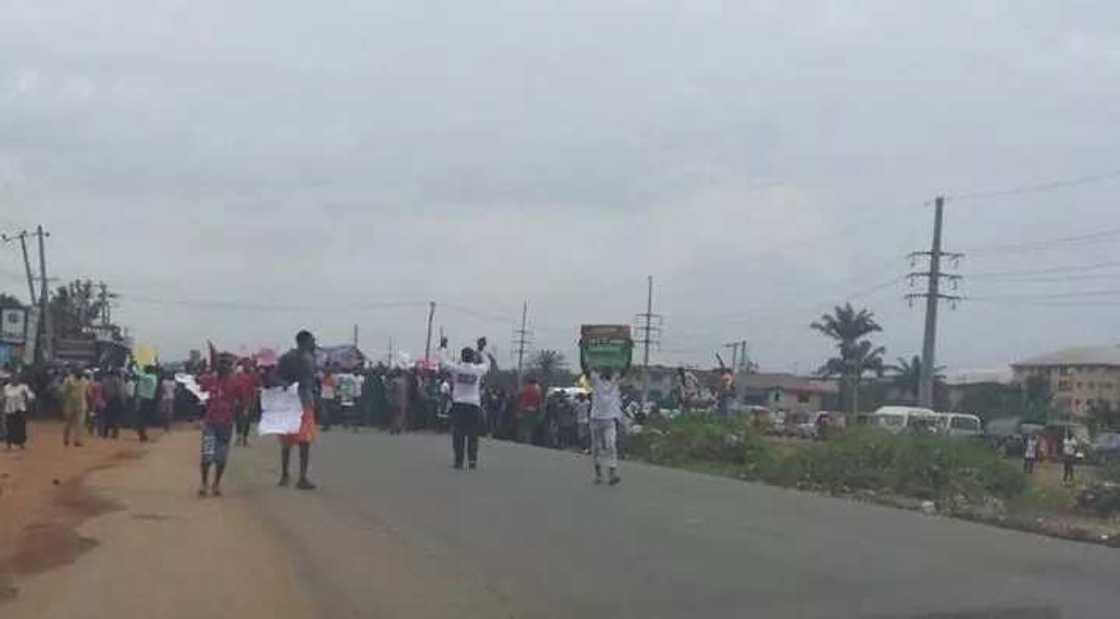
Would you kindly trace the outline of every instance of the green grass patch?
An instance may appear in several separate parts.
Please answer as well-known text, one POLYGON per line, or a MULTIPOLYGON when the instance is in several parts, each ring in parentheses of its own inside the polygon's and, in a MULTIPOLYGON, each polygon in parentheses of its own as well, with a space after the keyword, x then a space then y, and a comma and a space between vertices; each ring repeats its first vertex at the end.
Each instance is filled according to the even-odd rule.
POLYGON ((990 496, 1006 499, 1022 495, 1026 487, 1024 476, 1015 465, 1001 458, 985 446, 976 442, 924 435, 892 435, 877 429, 857 428, 841 433, 825 442, 804 442, 796 448, 773 444, 744 422, 694 415, 649 425, 631 442, 630 451, 635 456, 653 463, 698 470, 713 470, 743 478, 758 480, 784 486, 818 489, 834 493, 843 493, 859 490, 887 491, 906 496, 935 500, 948 497, 979 499, 990 496))

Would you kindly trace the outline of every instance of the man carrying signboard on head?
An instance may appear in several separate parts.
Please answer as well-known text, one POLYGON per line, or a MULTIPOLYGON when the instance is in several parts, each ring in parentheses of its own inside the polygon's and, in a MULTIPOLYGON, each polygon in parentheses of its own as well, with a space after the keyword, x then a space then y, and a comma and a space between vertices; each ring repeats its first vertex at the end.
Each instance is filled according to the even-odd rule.
POLYGON ((617 441, 618 425, 623 418, 620 382, 629 369, 631 361, 633 344, 627 326, 585 325, 581 330, 580 351, 581 368, 591 381, 592 397, 590 417, 591 447, 594 464, 596 485, 603 482, 603 463, 609 468, 608 484, 617 485, 621 480, 618 474, 617 441))

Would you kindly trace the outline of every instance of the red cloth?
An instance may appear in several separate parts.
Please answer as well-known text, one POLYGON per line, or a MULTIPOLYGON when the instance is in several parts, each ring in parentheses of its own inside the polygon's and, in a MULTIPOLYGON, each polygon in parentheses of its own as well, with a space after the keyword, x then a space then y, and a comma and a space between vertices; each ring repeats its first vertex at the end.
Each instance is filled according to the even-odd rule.
POLYGON ((289 447, 298 444, 309 443, 313 442, 317 434, 316 415, 314 406, 310 404, 304 404, 301 419, 301 424, 298 433, 294 434, 287 434, 279 435, 279 440, 282 445, 289 447))
POLYGON ((232 425, 235 413, 244 401, 243 396, 244 390, 241 379, 234 375, 230 375, 223 378, 215 378, 211 388, 207 390, 209 394, 204 420, 211 425, 232 425))
POLYGON ((535 384, 526 384, 519 395, 519 407, 521 411, 536 411, 540 409, 543 399, 540 386, 535 384))

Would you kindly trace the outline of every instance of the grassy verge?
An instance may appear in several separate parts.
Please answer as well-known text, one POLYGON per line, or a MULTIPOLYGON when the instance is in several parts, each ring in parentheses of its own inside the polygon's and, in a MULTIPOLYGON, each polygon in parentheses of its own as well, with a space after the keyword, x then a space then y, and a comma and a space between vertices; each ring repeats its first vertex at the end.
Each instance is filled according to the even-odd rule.
POLYGON ((1004 459, 979 442, 924 435, 893 435, 872 428, 854 428, 822 442, 770 440, 743 423, 704 416, 689 416, 650 424, 630 440, 628 451, 634 457, 656 464, 768 483, 785 487, 867 498, 892 505, 920 505, 925 501, 932 502, 939 513, 1078 539, 1113 538, 1112 532, 1120 533, 1120 525, 1098 519, 1103 529, 1086 520, 1092 515, 1077 512, 1076 490, 1057 483, 1044 482, 1041 476, 1028 479, 1016 462, 1004 459), (1067 535, 1060 532, 1071 528, 1088 533, 1067 535))

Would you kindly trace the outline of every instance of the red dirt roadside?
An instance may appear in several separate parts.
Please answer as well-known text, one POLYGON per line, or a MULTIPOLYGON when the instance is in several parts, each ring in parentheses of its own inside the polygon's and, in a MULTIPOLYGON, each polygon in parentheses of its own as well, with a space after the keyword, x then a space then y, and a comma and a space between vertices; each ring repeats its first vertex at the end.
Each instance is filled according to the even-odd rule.
POLYGON ((55 422, 33 422, 29 428, 29 442, 25 450, 0 448, 0 603, 15 596, 13 579, 18 576, 27 576, 72 562, 82 553, 96 545, 96 541, 76 535, 74 528, 84 520, 119 508, 114 502, 91 494, 82 483, 87 473, 139 458, 145 452, 134 435, 114 441, 85 438, 83 447, 65 448, 62 444, 62 424, 55 422))
POLYGON ((198 433, 189 427, 162 436, 157 430, 154 443, 141 444, 132 432, 115 442, 89 438, 83 448, 62 448, 60 424, 36 423, 29 428, 31 440, 25 453, 0 451, 0 614, 7 619, 34 619, 83 617, 168 618, 221 617, 294 619, 314 616, 310 606, 300 592, 287 554, 254 520, 235 486, 227 487, 225 498, 200 500, 196 495, 198 433))

